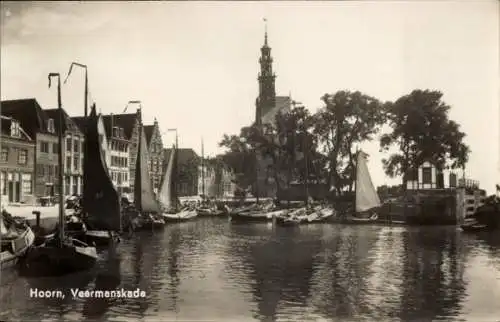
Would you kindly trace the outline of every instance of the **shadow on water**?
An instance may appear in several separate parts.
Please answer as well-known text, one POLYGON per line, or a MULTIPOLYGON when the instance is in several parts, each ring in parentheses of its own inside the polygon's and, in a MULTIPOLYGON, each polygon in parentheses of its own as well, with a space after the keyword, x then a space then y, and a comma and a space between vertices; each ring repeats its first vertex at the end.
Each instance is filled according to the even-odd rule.
MULTIPOLYGON (((254 318, 266 321, 273 321, 277 319, 279 307, 281 304, 294 306, 300 312, 309 296, 309 285, 315 264, 314 260, 321 247, 322 240, 318 238, 318 230, 311 226, 297 227, 272 227, 265 223, 260 224, 236 225, 231 225, 231 233, 241 238, 232 238, 230 246, 231 257, 237 257, 248 273, 247 279, 251 281, 253 298, 257 303, 257 308, 254 313, 254 318)), ((230 265, 227 269, 233 269, 230 265)))
POLYGON ((402 286, 402 303, 399 314, 400 318, 404 320, 426 319, 431 320, 446 319, 459 313, 462 307, 462 303, 466 295, 465 291, 467 286, 464 280, 464 274, 467 252, 457 230, 446 228, 426 228, 428 229, 410 230, 402 235, 404 246, 404 255, 402 259, 404 264, 404 270, 402 286))
MULTIPOLYGON (((119 287, 121 283, 121 274, 120 269, 121 259, 118 246, 113 245, 108 248, 102 263, 99 263, 98 272, 95 279, 94 288, 92 289, 99 291, 116 291, 119 287)), ((83 316, 88 319, 94 321, 103 316, 107 312, 108 308, 119 300, 117 297, 107 296, 95 296, 86 299, 83 309, 83 316)))
POLYGON ((2 272, 2 283, 0 289, 0 320, 102 321, 106 320, 133 321, 205 320, 224 321, 383 321, 392 320, 415 321, 446 320, 486 321, 497 315, 500 292, 495 285, 500 279, 500 236, 465 234, 454 227, 391 227, 324 224, 295 227, 275 227, 266 223, 233 224, 223 220, 200 219, 195 221, 166 226, 163 231, 141 232, 121 242, 116 248, 100 252, 95 270, 66 276, 62 278, 30 279, 2 272), (72 298, 69 288, 88 290, 139 289, 146 292, 146 298, 72 298), (29 288, 67 290, 65 299, 29 298, 29 288))

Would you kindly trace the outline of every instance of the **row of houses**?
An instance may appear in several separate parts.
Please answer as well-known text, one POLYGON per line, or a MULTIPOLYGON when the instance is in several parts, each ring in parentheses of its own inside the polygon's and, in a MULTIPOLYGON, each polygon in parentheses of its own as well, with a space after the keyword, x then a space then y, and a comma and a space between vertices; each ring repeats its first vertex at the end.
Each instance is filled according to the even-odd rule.
MULTIPOLYGON (((84 128, 85 117, 71 117, 63 110, 61 124, 58 109, 43 109, 35 98, 1 101, 1 140, 0 179, 2 204, 17 203, 38 203, 41 197, 55 196, 61 192, 65 195, 81 194, 83 190, 84 128), (58 136, 59 128, 63 130, 63 172, 64 182, 61 188, 58 183, 58 174, 60 170, 58 164, 58 136)), ((135 169, 140 129, 142 124, 148 146, 149 166, 153 189, 158 191, 171 149, 165 149, 162 140, 162 133, 156 118, 151 125, 143 125, 141 111, 139 108, 135 113, 99 115, 98 125, 102 149, 112 181, 119 193, 133 197, 135 169)), ((231 182, 232 174, 228 167, 219 162, 215 165, 208 162, 201 162, 200 157, 190 148, 179 149, 179 169, 178 191, 180 196, 189 196, 202 194, 202 186, 215 193, 204 193, 215 197, 230 196, 234 190, 231 182)))

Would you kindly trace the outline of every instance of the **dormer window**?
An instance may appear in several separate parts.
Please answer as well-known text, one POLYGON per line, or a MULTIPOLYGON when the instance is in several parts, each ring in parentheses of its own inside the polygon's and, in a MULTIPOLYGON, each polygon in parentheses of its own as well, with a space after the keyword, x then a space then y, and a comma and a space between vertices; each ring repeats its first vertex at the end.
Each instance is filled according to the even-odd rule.
POLYGON ((112 136, 114 137, 118 137, 119 135, 118 131, 119 133, 119 131, 118 127, 113 127, 112 132, 112 136))
POLYGON ((18 121, 12 120, 11 123, 11 136, 16 138, 20 137, 20 126, 18 121))
POLYGON ((124 133, 124 129, 122 128, 118 129, 120 130, 120 137, 123 138, 125 137, 124 133))
POLYGON ((50 118, 51 119, 48 119, 47 125, 47 129, 49 133, 55 133, 54 119, 50 118))

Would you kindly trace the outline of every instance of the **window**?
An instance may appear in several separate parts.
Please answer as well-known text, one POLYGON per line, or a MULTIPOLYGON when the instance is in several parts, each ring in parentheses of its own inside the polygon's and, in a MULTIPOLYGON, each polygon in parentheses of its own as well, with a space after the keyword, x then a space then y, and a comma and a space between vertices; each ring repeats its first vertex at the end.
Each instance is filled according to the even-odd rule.
POLYGON ((67 156, 66 159, 66 170, 70 171, 71 169, 71 156, 67 156))
POLYGON ((73 178, 72 193, 77 194, 78 192, 78 177, 74 176, 73 178))
POLYGON ((80 152, 80 143, 77 137, 73 142, 73 152, 77 153, 80 152))
POLYGON ((31 195, 33 191, 32 176, 31 174, 22 174, 22 188, 23 194, 31 195))
POLYGON ((54 172, 54 176, 56 176, 56 178, 59 174, 59 169, 58 165, 54 165, 53 168, 54 172))
POLYGON ((59 144, 57 143, 53 143, 52 146, 52 153, 54 154, 58 154, 59 150, 58 152, 59 144))
POLYGON ((42 153, 49 153, 49 143, 47 142, 41 141, 41 145, 40 150, 42 153))
POLYGON ((457 187, 457 175, 454 173, 450 173, 449 178, 449 186, 452 187, 457 187))
POLYGON ((2 196, 7 194, 7 186, 6 179, 7 181, 7 176, 6 172, 1 172, 0 175, 0 188, 2 196))
POLYGON ((79 156, 74 156, 73 159, 73 167, 75 171, 78 171, 79 169, 80 164, 79 160, 80 162, 79 156))
POLYGON ((69 138, 66 138, 66 151, 71 152, 72 145, 72 141, 71 137, 67 137, 69 138))
POLYGON ((66 195, 70 193, 70 177, 68 176, 66 177, 65 177, 64 194, 66 194, 66 195))
POLYGON ((1 160, 2 162, 6 162, 8 161, 8 157, 9 149, 8 147, 2 147, 1 154, 1 160))
POLYGON ((430 167, 426 167, 422 168, 422 183, 425 184, 431 184, 432 182, 432 168, 430 167))
POLYGON ((44 172, 45 166, 42 164, 37 164, 36 169, 36 173, 38 177, 42 177, 44 176, 44 172))
POLYGON ((47 129, 49 133, 55 133, 54 119, 50 118, 49 117, 47 124, 47 129))
POLYGON ((50 177, 54 175, 53 169, 54 170, 53 166, 51 165, 49 165, 47 166, 49 178, 50 177))
POLYGON ((20 137, 20 126, 18 121, 12 120, 11 123, 11 136, 14 137, 20 137))
POLYGON ((27 164, 28 155, 28 151, 24 149, 19 149, 18 159, 18 164, 24 165, 27 164))

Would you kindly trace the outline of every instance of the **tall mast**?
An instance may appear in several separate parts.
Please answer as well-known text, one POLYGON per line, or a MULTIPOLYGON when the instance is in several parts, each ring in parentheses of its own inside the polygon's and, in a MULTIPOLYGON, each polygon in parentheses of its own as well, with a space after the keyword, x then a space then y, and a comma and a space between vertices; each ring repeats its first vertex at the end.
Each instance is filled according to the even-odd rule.
POLYGON ((64 236, 64 208, 63 201, 64 203, 63 194, 64 194, 63 187, 63 173, 64 169, 63 162, 63 129, 64 123, 61 98, 61 88, 60 73, 50 73, 48 77, 49 81, 49 89, 51 85, 51 77, 57 77, 58 79, 57 92, 59 121, 58 132, 58 169, 59 201, 59 218, 58 222, 59 240, 59 246, 62 247, 64 236))
POLYGON ((201 148, 202 160, 201 164, 202 168, 202 192, 203 198, 205 195, 205 167, 204 150, 204 146, 203 137, 201 140, 201 148))
MULTIPOLYGON (((305 180, 304 185, 305 191, 306 205, 308 205, 309 199, 308 183, 309 179, 308 162, 308 151, 306 148, 306 147, 304 143, 303 151, 304 150, 305 171, 305 180)), ((305 136, 303 141, 305 144, 305 141, 305 140, 307 137, 305 136)))

